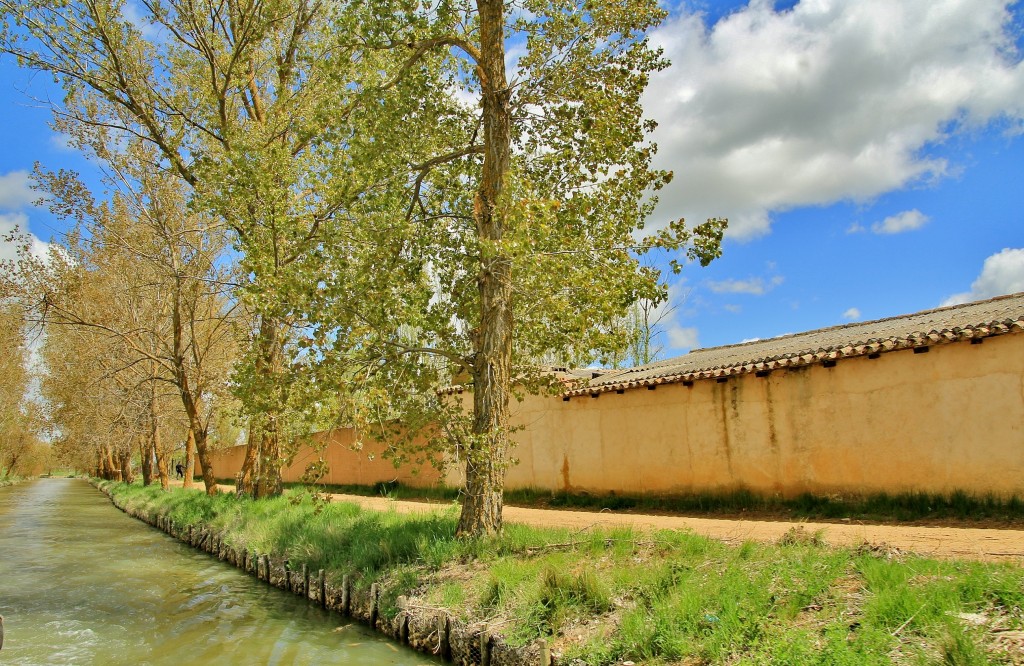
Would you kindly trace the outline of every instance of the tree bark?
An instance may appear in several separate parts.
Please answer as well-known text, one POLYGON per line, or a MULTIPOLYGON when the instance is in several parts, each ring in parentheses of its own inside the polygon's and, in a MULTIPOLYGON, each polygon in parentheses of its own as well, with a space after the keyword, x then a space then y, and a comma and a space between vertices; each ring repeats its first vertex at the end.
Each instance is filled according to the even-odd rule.
POLYGON ((480 320, 473 334, 474 360, 472 371, 474 398, 473 435, 466 450, 466 489, 457 532, 460 536, 484 536, 499 532, 502 527, 503 489, 508 453, 509 396, 512 352, 511 261, 500 245, 505 233, 505 205, 502 199, 505 180, 510 167, 511 143, 510 91, 506 79, 505 64, 503 0, 478 0, 481 42, 478 70, 481 85, 485 152, 481 178, 475 201, 475 218, 480 246, 480 267, 477 278, 480 301, 480 320))
POLYGON ((161 438, 161 434, 158 421, 154 417, 153 424, 152 437, 153 449, 156 459, 156 469, 160 482, 161 487, 165 491, 169 490, 169 482, 167 453, 163 448, 161 438))
POLYGON ((134 471, 131 464, 132 452, 131 448, 126 447, 118 452, 118 460, 120 467, 120 472, 121 480, 126 483, 133 483, 135 478, 134 471))
POLYGON ((112 449, 108 444, 104 444, 100 453, 101 457, 102 474, 102 478, 108 480, 121 481, 121 473, 114 462, 112 449))
MULTIPOLYGON (((236 493, 247 495, 253 498, 273 497, 281 494, 283 490, 281 475, 283 462, 277 425, 277 413, 273 409, 251 419, 246 450, 241 469, 236 477, 236 493)), ((259 329, 259 354, 256 365, 257 375, 272 383, 274 377, 280 375, 284 356, 280 322, 276 318, 263 316, 259 329)))
POLYGON ((181 277, 177 281, 172 312, 172 332, 174 367, 175 378, 185 412, 188 419, 190 435, 194 438, 197 454, 199 458, 206 493, 212 496, 218 493, 216 480, 213 474, 207 445, 208 425, 203 422, 204 411, 201 386, 193 386, 184 355, 183 324, 181 313, 181 277))
POLYGON ((258 472, 260 430, 257 423, 257 419, 253 417, 250 421, 245 451, 242 463, 236 477, 236 494, 254 497, 256 492, 256 479, 258 472))
POLYGON ((192 488, 194 484, 195 452, 195 438, 193 430, 189 426, 185 447, 185 460, 183 486, 185 488, 192 488))
POLYGON ((276 426, 276 420, 273 415, 269 415, 262 435, 260 447, 261 457, 257 480, 255 497, 263 498, 281 495, 283 491, 282 476, 283 463, 279 437, 276 426))
POLYGON ((141 470, 144 486, 148 486, 152 483, 153 471, 153 445, 152 438, 140 438, 139 441, 140 446, 141 470))

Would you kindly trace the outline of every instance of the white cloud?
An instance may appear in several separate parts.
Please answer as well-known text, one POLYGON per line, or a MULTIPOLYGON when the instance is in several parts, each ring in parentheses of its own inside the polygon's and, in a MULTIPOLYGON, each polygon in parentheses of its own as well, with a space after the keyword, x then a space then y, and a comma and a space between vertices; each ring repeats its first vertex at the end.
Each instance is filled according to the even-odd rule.
POLYGON ((746 239, 769 232, 772 213, 799 206, 824 205, 843 200, 866 201, 890 191, 946 175, 951 170, 945 160, 927 157, 923 149, 961 130, 982 127, 1002 117, 1019 126, 1024 120, 1024 67, 1013 59, 1012 19, 1004 0, 805 0, 784 12, 775 12, 772 0, 752 0, 748 6, 707 27, 701 14, 683 13, 652 34, 653 45, 663 47, 673 66, 654 76, 644 100, 646 112, 661 123, 654 136, 660 147, 657 166, 676 170, 676 179, 662 193, 657 216, 668 219, 684 215, 693 222, 717 215, 730 217, 729 235, 746 239))
POLYGON ((34 200, 38 198, 38 194, 33 191, 30 186, 30 177, 28 171, 20 170, 0 175, 0 209, 13 209, 32 204, 34 200))
POLYGON ((770 291, 784 282, 783 276, 774 276, 769 280, 759 277, 749 278, 745 280, 729 279, 718 281, 708 281, 707 285, 714 293, 736 293, 756 295, 762 295, 770 291))
POLYGON ((861 319, 861 311, 855 307, 851 307, 842 314, 842 318, 853 321, 861 319))
MULTIPOLYGON (((17 246, 4 239, 6 235, 13 231, 16 226, 21 232, 28 232, 28 217, 24 213, 16 212, 14 213, 0 213, 0 260, 6 260, 15 259, 17 255, 17 246)), ((49 254, 51 247, 57 247, 43 241, 29 232, 31 248, 31 255, 44 260, 49 254)))
POLYGON ((76 152, 77 148, 75 147, 73 138, 70 134, 64 133, 55 133, 50 135, 49 140, 50 146, 56 150, 63 152, 76 152))
POLYGON ((1020 249, 1005 248, 1001 251, 986 258, 979 276, 972 284, 970 291, 952 295, 943 302, 942 306, 952 305, 990 298, 1001 295, 1024 291, 1024 248, 1020 249))
POLYGON ((684 327, 674 322, 666 331, 668 338, 670 348, 689 350, 695 348, 699 345, 698 338, 698 329, 694 327, 684 327))
POLYGON ((879 234, 896 234, 917 229, 925 225, 929 220, 928 216, 924 215, 917 208, 884 218, 881 222, 874 223, 871 228, 874 233, 879 234))

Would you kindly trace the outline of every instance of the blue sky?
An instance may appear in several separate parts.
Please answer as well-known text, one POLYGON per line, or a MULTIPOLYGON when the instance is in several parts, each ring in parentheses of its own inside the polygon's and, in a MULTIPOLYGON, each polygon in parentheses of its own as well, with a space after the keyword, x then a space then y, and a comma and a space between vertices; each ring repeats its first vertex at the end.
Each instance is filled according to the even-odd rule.
MULTIPOLYGON (((663 320, 665 354, 923 310, 947 303, 1024 290, 1024 69, 1019 51, 1024 43, 1024 8, 998 0, 806 0, 794 2, 703 1, 674 6, 669 20, 652 35, 674 64, 653 79, 644 103, 649 115, 657 120, 658 166, 676 172, 650 225, 681 216, 693 221, 720 215, 731 220, 722 258, 705 269, 690 266, 672 288, 675 307, 663 320)), ((44 243, 65 226, 32 205, 26 177, 37 159, 49 168, 92 169, 48 128, 49 111, 25 95, 60 96, 45 77, 31 76, 0 55, 0 233, 19 222, 44 243)))

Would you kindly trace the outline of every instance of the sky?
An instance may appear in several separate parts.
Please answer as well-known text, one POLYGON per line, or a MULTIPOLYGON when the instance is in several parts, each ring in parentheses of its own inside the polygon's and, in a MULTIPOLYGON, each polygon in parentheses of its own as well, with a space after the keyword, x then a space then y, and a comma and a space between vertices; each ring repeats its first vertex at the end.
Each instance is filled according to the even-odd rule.
MULTIPOLYGON (((670 6, 670 17, 649 36, 673 64, 653 77, 643 102, 648 116, 658 121, 656 166, 675 172, 648 226, 654 228, 680 216, 697 223, 708 217, 727 217, 730 222, 721 257, 706 268, 690 265, 670 282, 671 303, 662 321, 662 355, 909 313, 1024 290, 1024 6, 999 0, 809 0, 798 2, 696 0, 670 6)), ((34 163, 95 174, 95 170, 49 128, 50 111, 36 99, 59 96, 49 79, 19 70, 10 57, 0 57, 0 235, 16 224, 32 232, 40 248, 67 227, 34 204, 29 177, 34 163)), ((0 247, 0 256, 10 256, 12 247, 0 247)))

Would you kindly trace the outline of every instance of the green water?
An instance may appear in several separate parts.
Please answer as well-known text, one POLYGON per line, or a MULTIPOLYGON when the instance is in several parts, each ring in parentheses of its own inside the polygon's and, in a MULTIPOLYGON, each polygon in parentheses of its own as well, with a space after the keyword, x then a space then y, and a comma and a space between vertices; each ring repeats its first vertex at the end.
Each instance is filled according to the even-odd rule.
POLYGON ((360 626, 259 581, 119 512, 102 494, 82 479, 42 479, 0 490, 0 615, 4 616, 5 635, 0 664, 347 664, 411 665, 440 663, 387 641, 360 626))

